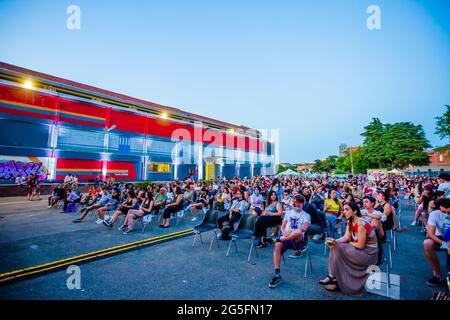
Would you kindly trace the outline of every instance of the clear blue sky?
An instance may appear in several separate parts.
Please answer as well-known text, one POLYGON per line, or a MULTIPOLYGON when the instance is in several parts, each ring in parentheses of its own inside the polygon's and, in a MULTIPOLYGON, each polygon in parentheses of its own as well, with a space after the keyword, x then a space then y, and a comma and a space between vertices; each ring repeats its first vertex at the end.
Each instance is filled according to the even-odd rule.
POLYGON ((0 0, 0 61, 13 64, 227 121, 255 128, 280 128, 280 162, 305 162, 335 154, 340 143, 351 145, 361 144, 363 127, 375 116, 386 122, 409 121, 422 124, 432 145, 445 144, 434 133, 435 117, 445 111, 444 104, 450 104, 450 0, 416 1, 396 0, 294 1, 196 1, 192 0, 106 1, 81 0, 61 1, 0 0), (372 3, 381 8, 381 30, 368 30, 366 26, 367 8, 372 3), (81 9, 81 30, 66 29, 67 7, 76 3, 81 9))

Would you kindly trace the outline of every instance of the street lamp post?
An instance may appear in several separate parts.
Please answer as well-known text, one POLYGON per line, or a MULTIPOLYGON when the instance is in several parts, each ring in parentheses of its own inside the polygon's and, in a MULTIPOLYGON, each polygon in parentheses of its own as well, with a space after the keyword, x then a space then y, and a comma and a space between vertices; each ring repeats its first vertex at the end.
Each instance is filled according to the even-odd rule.
POLYGON ((352 152, 352 148, 350 148, 349 151, 350 151, 351 165, 351 170, 353 176, 354 174, 354 168, 353 159, 352 152))

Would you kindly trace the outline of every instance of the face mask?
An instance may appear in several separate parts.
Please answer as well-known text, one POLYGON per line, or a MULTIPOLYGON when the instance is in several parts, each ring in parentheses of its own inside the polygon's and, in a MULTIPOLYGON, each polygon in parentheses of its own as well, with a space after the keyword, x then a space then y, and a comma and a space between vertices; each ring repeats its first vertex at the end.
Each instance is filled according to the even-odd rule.
POLYGON ((294 209, 293 207, 294 211, 299 211, 301 209, 298 207, 294 207, 294 209))
POLYGON ((257 195, 259 195, 259 190, 255 190, 254 193, 257 195))

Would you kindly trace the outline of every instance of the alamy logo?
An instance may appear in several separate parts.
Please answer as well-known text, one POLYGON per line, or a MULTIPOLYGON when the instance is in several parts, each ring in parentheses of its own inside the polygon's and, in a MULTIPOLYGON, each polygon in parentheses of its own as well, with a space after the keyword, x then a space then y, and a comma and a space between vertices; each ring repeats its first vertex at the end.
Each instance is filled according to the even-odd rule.
POLYGON ((66 284, 68 289, 70 290, 77 289, 77 290, 81 289, 81 272, 80 267, 75 265, 70 265, 67 269, 66 273, 70 275, 67 280, 66 284))
POLYGON ((379 267, 375 265, 372 265, 368 267, 367 272, 369 276, 366 282, 366 289, 371 290, 381 289, 381 271, 379 267))
POLYGON ((81 10, 79 6, 75 5, 71 5, 67 7, 66 13, 71 15, 67 18, 66 23, 67 29, 72 30, 77 30, 81 29, 81 10))
POLYGON ((370 15, 367 19, 366 24, 368 29, 371 30, 380 30, 381 28, 381 11, 379 6, 375 5, 371 5, 367 8, 366 13, 370 15))

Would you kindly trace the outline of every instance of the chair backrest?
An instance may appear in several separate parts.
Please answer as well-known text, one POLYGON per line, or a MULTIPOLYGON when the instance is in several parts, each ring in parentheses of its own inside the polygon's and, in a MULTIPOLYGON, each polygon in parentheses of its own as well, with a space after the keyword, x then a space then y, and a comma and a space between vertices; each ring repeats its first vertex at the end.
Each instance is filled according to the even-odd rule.
POLYGON ((256 218, 256 216, 251 214, 243 214, 241 218, 238 226, 236 230, 248 230, 253 231, 254 229, 255 222, 256 218))
POLYGON ((379 230, 375 227, 374 226, 374 230, 377 238, 378 256, 377 266, 378 264, 378 266, 382 264, 383 263, 384 255, 382 240, 380 236, 379 230))
POLYGON ((202 224, 216 224, 217 220, 217 218, 218 212, 215 210, 209 210, 205 215, 202 224))

